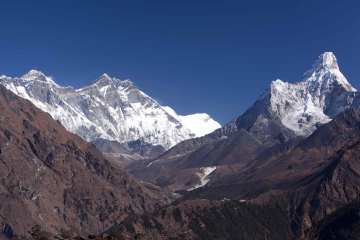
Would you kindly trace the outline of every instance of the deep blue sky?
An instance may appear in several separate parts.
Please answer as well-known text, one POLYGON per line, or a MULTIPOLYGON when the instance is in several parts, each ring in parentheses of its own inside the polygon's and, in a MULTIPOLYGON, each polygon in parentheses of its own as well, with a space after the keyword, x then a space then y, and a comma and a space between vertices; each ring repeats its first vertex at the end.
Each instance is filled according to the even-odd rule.
POLYGON ((292 82, 300 80, 304 71, 308 69, 320 53, 330 50, 335 52, 344 73, 355 87, 360 87, 360 1, 304 0, 274 0, 228 1, 224 0, 182 1, 131 0, 127 1, 115 0, 97 0, 25 1, 9 0, 0 2, 0 74, 13 75, 20 75, 32 68, 39 69, 52 76, 61 84, 70 85, 77 87, 87 84, 104 72, 123 78, 130 78, 144 91, 164 104, 172 106, 180 113, 207 112, 223 124, 245 110, 269 84, 271 80, 278 78, 292 82))

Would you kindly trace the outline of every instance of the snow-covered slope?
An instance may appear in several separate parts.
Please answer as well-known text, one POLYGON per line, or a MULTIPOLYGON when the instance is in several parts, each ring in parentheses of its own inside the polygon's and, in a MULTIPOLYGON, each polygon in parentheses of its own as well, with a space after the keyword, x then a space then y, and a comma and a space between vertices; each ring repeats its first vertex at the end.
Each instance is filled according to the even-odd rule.
POLYGON ((61 86, 55 83, 53 79, 36 70, 32 70, 21 77, 14 77, 0 76, 0 83, 18 95, 29 100, 42 110, 49 113, 53 118, 60 121, 68 130, 77 134, 89 141, 93 141, 99 138, 121 142, 134 141, 140 139, 148 143, 168 148, 183 140, 204 135, 221 126, 206 114, 197 114, 186 116, 179 116, 173 110, 169 114, 169 107, 164 107, 136 87, 131 81, 114 78, 104 74, 92 84, 80 89, 75 89, 61 86), (203 128, 201 132, 197 130, 203 128))
POLYGON ((306 73, 303 81, 293 84, 277 80, 272 82, 270 89, 270 104, 271 112, 276 115, 284 126, 294 131, 297 135, 301 135, 305 136, 310 134, 315 130, 317 125, 327 123, 337 114, 341 112, 346 108, 350 106, 357 90, 351 85, 340 71, 335 55, 329 51, 320 56, 313 66, 313 68, 306 73))
POLYGON ((293 83, 286 82, 278 79, 272 82, 270 86, 265 92, 248 110, 233 121, 227 124, 221 129, 216 132, 218 136, 231 134, 239 129, 245 129, 253 134, 260 140, 267 143, 278 142, 282 142, 295 136, 309 136, 318 126, 328 122, 339 113, 352 106, 358 106, 360 102, 357 90, 352 86, 341 72, 335 55, 331 52, 326 52, 321 55, 317 59, 310 70, 305 73, 302 81, 293 83))
POLYGON ((221 127, 221 125, 210 117, 208 114, 204 113, 199 113, 188 115, 178 115, 172 108, 168 106, 164 106, 163 109, 164 109, 172 116, 177 119, 179 119, 182 124, 182 125, 191 130, 191 132, 195 134, 196 137, 200 137, 212 132, 213 131, 221 127))
POLYGON ((290 149, 303 138, 311 134, 319 126, 328 122, 345 109, 354 106, 360 106, 360 96, 340 71, 336 58, 332 52, 326 52, 319 57, 311 69, 306 73, 301 81, 293 83, 276 80, 271 83, 269 87, 256 101, 252 106, 239 116, 219 129, 201 138, 191 139, 178 144, 160 156, 147 162, 143 166, 135 165, 130 168, 132 174, 144 180, 156 183, 160 183, 169 188, 177 191, 184 190, 190 191, 209 183, 215 183, 217 176, 221 179, 214 186, 218 191, 223 185, 223 180, 235 183, 238 179, 237 172, 251 169, 269 155, 274 156, 290 149), (188 183, 194 183, 193 179, 199 178, 197 182, 189 187, 188 183), (217 166, 216 174, 209 177, 217 166))

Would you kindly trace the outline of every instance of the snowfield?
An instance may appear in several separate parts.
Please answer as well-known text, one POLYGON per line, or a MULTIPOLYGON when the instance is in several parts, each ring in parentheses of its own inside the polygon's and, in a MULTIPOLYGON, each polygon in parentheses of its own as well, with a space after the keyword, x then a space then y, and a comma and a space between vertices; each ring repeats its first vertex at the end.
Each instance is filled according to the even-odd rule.
POLYGON ((50 114, 54 119, 58 120, 70 131, 90 142, 99 138, 121 142, 127 142, 141 139, 150 144, 163 146, 167 149, 184 140, 205 135, 221 126, 207 114, 196 114, 185 116, 179 115, 169 107, 162 106, 152 98, 140 90, 130 80, 122 80, 103 74, 92 84, 79 89, 60 86, 50 77, 37 70, 32 70, 23 76, 14 78, 3 75, 0 78, 0 83, 18 95, 30 101, 40 109, 50 114))

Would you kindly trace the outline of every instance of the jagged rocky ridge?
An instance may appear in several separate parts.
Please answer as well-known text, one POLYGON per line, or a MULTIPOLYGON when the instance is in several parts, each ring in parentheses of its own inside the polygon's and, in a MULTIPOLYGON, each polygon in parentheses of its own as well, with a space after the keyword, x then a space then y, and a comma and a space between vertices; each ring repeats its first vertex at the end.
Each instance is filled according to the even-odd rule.
MULTIPOLYGON (((325 121, 311 121, 311 117, 304 116, 320 113, 304 110, 299 122, 295 122, 297 127, 292 129, 281 122, 281 111, 274 111, 271 107, 272 89, 268 90, 257 102, 258 106, 264 105, 244 115, 219 130, 205 137, 185 141, 166 152, 160 158, 144 162, 145 166, 140 170, 149 174, 157 173, 156 179, 168 186, 192 191, 181 192, 184 196, 169 206, 157 208, 149 206, 154 212, 141 214, 142 210, 132 214, 125 214, 108 230, 102 236, 106 239, 170 239, 285 239, 357 239, 359 226, 358 202, 360 195, 360 110, 356 108, 358 99, 357 94, 347 81, 328 81, 324 86, 336 86, 332 90, 323 92, 328 98, 315 98, 327 103, 329 99, 335 99, 332 104, 321 107, 329 119, 325 121), (340 103, 339 112, 334 119, 329 109, 338 109, 334 103, 340 103), (199 180, 206 183, 198 188, 199 180), (295 129, 311 129, 308 131, 299 131, 295 129), (204 177, 199 171, 209 174, 204 177), (346 96, 346 104, 341 96, 346 96), (349 225, 342 224, 347 219, 349 225)), ((289 106, 295 106, 298 101, 289 106)), ((46 163, 47 158, 41 158, 46 163)), ((284 91, 274 91, 280 93, 284 91)))
POLYGON ((77 134, 89 142, 100 138, 112 141, 127 142, 140 140, 153 145, 159 145, 168 148, 184 140, 206 134, 221 126, 207 114, 197 114, 185 116, 178 115, 172 108, 163 106, 140 90, 130 81, 117 79, 104 74, 94 83, 80 89, 75 89, 58 85, 53 79, 36 70, 32 70, 21 77, 14 77, 0 76, 0 83, 18 95, 30 101, 42 110, 49 113, 54 119, 58 120, 70 131, 77 134), (200 123, 202 128, 197 127, 200 123))

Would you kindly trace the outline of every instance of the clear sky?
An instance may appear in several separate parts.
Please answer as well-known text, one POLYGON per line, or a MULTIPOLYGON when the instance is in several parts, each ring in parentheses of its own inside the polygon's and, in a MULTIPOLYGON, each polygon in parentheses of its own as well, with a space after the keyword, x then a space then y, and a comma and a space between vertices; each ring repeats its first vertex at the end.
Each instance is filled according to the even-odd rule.
POLYGON ((273 80, 277 78, 292 82, 301 80, 303 74, 312 64, 319 54, 325 51, 334 51, 344 74, 355 87, 360 87, 360 1, 304 0, 253 0, 249 1, 189 0, 176 1, 164 0, 123 0, 63 0, 59 1, 45 0, 28 1, 5 0, 0 2, 0 73, 12 76, 20 75, 32 68, 38 69, 54 77, 57 83, 79 87, 94 81, 100 74, 105 72, 123 79, 129 78, 144 91, 165 105, 170 105, 179 113, 207 112, 220 122, 225 123, 246 110, 273 80))

